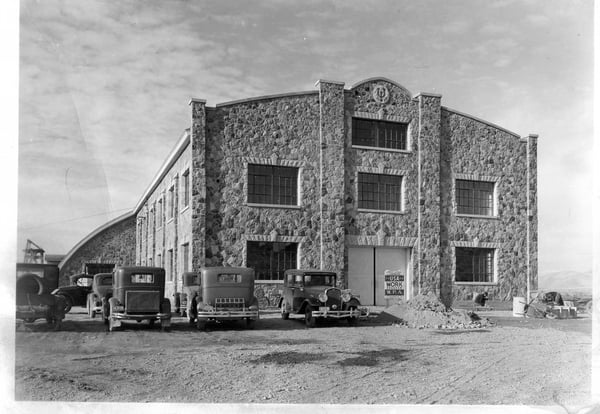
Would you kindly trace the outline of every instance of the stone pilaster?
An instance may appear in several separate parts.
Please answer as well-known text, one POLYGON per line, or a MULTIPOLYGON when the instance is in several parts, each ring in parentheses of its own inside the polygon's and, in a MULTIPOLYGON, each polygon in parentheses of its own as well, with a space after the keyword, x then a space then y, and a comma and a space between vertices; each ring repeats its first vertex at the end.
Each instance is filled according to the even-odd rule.
POLYGON ((418 237, 416 247, 415 277, 417 284, 417 293, 425 293, 439 289, 440 298, 447 306, 450 302, 445 282, 442 290, 440 275, 440 149, 441 115, 441 96, 432 94, 421 94, 417 96, 419 111, 419 115, 417 135, 418 167, 418 237))
POLYGON ((537 231, 538 227, 537 194, 537 135, 530 134, 527 138, 527 227, 527 297, 529 301, 531 290, 537 289, 538 279, 538 265, 537 261, 538 251, 538 235, 537 231))
POLYGON ((345 232, 344 227, 344 196, 345 192, 344 183, 344 152, 345 148, 344 117, 344 83, 320 80, 315 84, 319 91, 320 115, 319 131, 320 139, 319 179, 320 183, 320 269, 336 271, 339 275, 341 281, 346 284, 346 279, 343 273, 344 267, 345 232))
POLYGON ((190 101, 191 111, 191 126, 190 133, 192 152, 191 183, 192 189, 191 205, 192 213, 192 244, 191 248, 192 260, 192 271, 198 271, 205 263, 205 234, 206 212, 206 130, 206 115, 205 100, 193 99, 190 101))

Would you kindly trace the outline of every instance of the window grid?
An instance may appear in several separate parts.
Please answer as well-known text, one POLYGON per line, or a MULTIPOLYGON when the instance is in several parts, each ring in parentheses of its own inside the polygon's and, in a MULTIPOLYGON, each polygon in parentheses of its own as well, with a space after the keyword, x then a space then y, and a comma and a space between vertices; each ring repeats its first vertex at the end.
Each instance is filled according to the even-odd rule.
POLYGON ((182 245, 182 272, 187 272, 189 268, 189 243, 186 243, 182 245))
POLYGON ((265 242, 247 241, 247 267, 255 269, 255 278, 261 280, 283 280, 285 270, 297 268, 297 255, 298 243, 265 242))
POLYGON ((492 182, 461 180, 456 180, 457 214, 468 214, 489 216, 493 216, 493 205, 494 183, 492 182))
POLYGON ((385 121, 353 118, 352 129, 353 127, 352 138, 352 145, 375 147, 402 150, 407 150, 407 136, 408 124, 385 121))
POLYGON ((172 281, 173 280, 174 266, 174 261, 173 250, 169 249, 167 253, 167 257, 168 277, 168 281, 172 281))
POLYGON ((267 204, 290 205, 297 205, 297 192, 298 168, 267 165, 248 164, 248 203, 267 204))
POLYGON ((488 283, 493 282, 494 254, 494 249, 466 248, 456 248, 456 282, 471 282, 488 283))
POLYGON ((168 196, 168 210, 167 208, 168 213, 168 217, 169 219, 174 217, 174 209, 175 205, 174 200, 174 186, 169 187, 168 196))
POLYGON ((182 199, 183 203, 183 207, 185 207, 189 206, 190 196, 190 187, 189 170, 186 170, 183 175, 183 183, 182 187, 183 195, 182 199))
POLYGON ((359 201, 358 208, 391 211, 402 211, 402 176, 365 173, 359 173, 358 179, 359 201))

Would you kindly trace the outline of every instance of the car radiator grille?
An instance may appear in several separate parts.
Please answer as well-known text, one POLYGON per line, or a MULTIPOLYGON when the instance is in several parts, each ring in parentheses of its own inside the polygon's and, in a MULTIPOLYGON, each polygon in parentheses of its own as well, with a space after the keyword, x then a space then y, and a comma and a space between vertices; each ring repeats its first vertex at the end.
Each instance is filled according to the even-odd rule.
POLYGON ((160 291, 126 291, 126 301, 125 305, 127 313, 159 312, 160 306, 160 291))
POLYGON ((242 310, 245 306, 245 302, 244 298, 215 298, 215 306, 216 310, 242 310))
POLYGON ((336 288, 331 288, 326 291, 326 293, 328 298, 326 303, 328 307, 333 308, 333 305, 334 306, 340 310, 342 302, 341 297, 341 290, 336 288))

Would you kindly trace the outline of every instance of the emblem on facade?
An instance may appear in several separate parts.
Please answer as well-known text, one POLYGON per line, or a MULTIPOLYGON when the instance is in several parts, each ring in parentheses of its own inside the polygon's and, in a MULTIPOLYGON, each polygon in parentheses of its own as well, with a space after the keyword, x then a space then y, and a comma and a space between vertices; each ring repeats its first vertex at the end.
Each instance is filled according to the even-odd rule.
POLYGON ((389 91, 385 86, 381 85, 376 85, 373 90, 372 94, 374 99, 376 103, 384 104, 388 102, 390 96, 389 91))

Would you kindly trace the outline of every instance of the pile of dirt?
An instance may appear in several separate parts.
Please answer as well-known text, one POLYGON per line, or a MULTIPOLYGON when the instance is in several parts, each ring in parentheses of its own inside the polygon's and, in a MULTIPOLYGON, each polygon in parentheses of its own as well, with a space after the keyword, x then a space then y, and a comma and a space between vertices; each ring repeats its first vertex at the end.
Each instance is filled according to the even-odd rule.
POLYGON ((379 322, 389 322, 413 328, 460 329, 475 329, 492 325, 490 321, 485 318, 481 318, 473 312, 462 310, 456 310, 448 309, 432 292, 425 295, 418 295, 414 298, 406 302, 401 302, 385 309, 378 317, 379 322))

